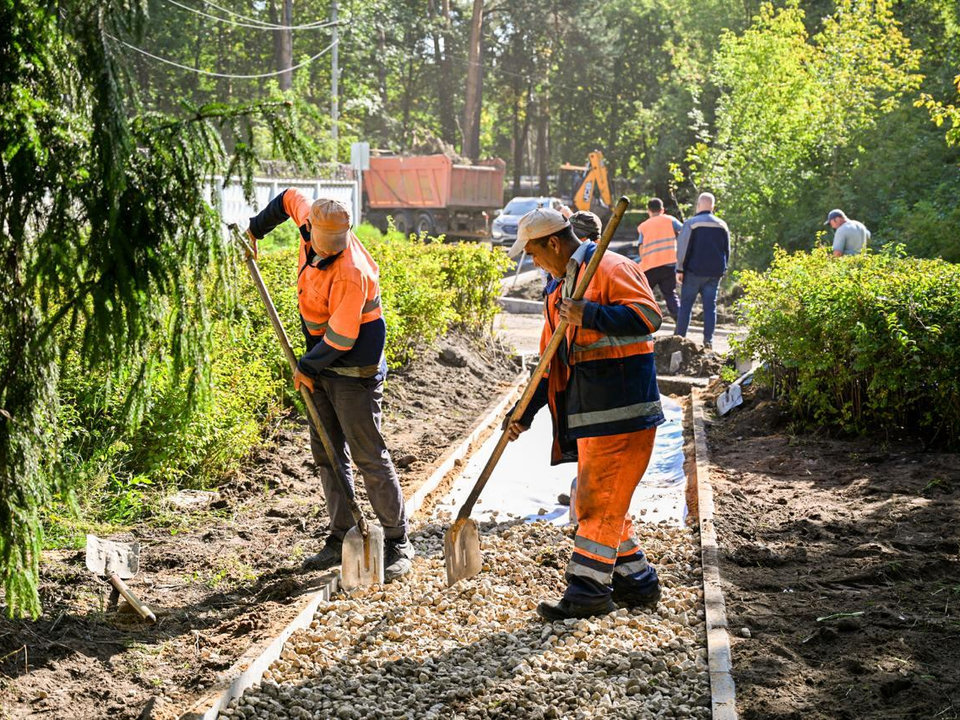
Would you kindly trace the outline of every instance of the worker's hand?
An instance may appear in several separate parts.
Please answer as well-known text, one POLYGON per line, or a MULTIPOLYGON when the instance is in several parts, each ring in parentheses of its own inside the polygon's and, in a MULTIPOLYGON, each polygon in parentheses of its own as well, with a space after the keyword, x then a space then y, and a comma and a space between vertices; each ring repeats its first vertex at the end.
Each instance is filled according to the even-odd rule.
POLYGON ((566 320, 570 325, 581 326, 583 322, 584 310, 587 302, 581 300, 577 301, 570 299, 561 299, 558 305, 559 315, 562 320, 566 320))
POLYGON ((682 283, 683 281, 684 274, 683 272, 679 272, 678 271, 677 276, 678 281, 682 283))
POLYGON ((573 213, 570 207, 564 204, 559 207, 559 211, 564 218, 569 219, 573 213))
POLYGON ((314 380, 301 372, 299 368, 295 370, 293 379, 295 387, 298 391, 303 384, 312 394, 314 391, 314 380))
POLYGON ((253 256, 255 260, 258 259, 258 239, 254 235, 250 229, 248 228, 246 232, 250 244, 253 251, 253 256))
POLYGON ((527 431, 530 427, 517 422, 512 422, 507 429, 509 442, 515 441, 522 433, 527 431))

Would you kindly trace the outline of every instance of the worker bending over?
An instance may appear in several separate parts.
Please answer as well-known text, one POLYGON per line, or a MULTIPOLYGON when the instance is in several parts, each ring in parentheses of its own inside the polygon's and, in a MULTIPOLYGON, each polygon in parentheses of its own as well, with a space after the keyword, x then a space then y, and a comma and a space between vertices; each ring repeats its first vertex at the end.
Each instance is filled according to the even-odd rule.
POLYGON ((295 387, 308 387, 338 457, 329 459, 316 432, 311 424, 311 450, 321 478, 330 518, 330 532, 322 552, 307 559, 303 566, 309 570, 327 569, 341 563, 343 537, 355 522, 331 467, 335 461, 352 488, 353 484, 351 461, 355 463, 363 476, 369 500, 385 533, 384 574, 387 582, 411 571, 414 549, 407 536, 407 523, 399 479, 381 432, 381 399, 387 369, 384 354, 386 331, 380 304, 379 267, 351 230, 348 208, 336 200, 320 199, 312 203, 299 191, 290 187, 271 201, 264 210, 250 220, 248 233, 254 244, 289 217, 300 229, 297 293, 302 328, 307 352, 301 356, 294 377, 295 387))
POLYGON ((518 224, 518 238, 509 251, 513 258, 524 252, 554 277, 545 299, 545 321, 540 344, 542 353, 562 318, 569 323, 564 339, 524 415, 509 427, 511 441, 529 428, 538 410, 549 404, 554 430, 551 464, 578 461, 576 511, 579 523, 572 557, 566 569, 567 588, 560 602, 541 602, 536 610, 544 619, 551 620, 606 614, 614 609, 613 599, 631 606, 654 605, 660 594, 658 577, 637 542, 629 512, 631 498, 651 458, 657 424, 664 422, 655 372, 652 336, 661 325, 661 314, 638 264, 616 253, 605 254, 582 302, 571 300, 576 284, 597 248, 593 241, 579 242, 569 222, 555 210, 540 208, 525 215, 518 224))

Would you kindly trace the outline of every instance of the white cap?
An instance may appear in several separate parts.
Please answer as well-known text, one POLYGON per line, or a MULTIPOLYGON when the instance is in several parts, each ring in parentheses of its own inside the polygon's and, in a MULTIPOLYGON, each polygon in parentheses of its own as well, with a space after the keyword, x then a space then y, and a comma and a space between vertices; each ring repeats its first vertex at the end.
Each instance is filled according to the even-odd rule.
POLYGON ((569 222, 559 211, 549 208, 538 208, 525 214, 518 223, 518 235, 517 239, 508 251, 508 257, 517 258, 522 254, 528 241, 534 239, 545 237, 560 232, 569 226, 569 222))

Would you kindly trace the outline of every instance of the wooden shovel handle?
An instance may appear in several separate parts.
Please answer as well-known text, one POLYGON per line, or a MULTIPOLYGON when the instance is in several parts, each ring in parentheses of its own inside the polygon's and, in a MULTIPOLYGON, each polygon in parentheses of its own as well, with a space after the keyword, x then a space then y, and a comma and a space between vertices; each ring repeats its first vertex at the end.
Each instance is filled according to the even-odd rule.
POLYGON ((151 624, 156 624, 156 616, 149 608, 137 598, 119 576, 115 573, 109 574, 109 581, 115 590, 121 594, 124 598, 137 612, 144 619, 151 624))
MULTIPOLYGON (((561 319, 539 361, 498 442, 469 495, 457 515, 457 520, 463 520, 469 517, 475 504, 501 457, 509 441, 509 426, 520 419, 527 408, 538 386, 564 337, 568 322, 561 319)), ((625 196, 620 198, 590 260, 571 297, 572 301, 582 299, 630 202, 625 196)))
MULTIPOLYGON (((368 532, 367 523, 357 503, 355 494, 341 471, 330 437, 322 423, 318 412, 309 390, 301 384, 300 393, 308 412, 309 417, 325 451, 336 479, 348 503, 349 509, 363 537, 367 538, 368 532)), ((278 338, 292 373, 297 370, 297 361, 282 323, 263 280, 254 256, 252 248, 240 232, 239 227, 235 224, 229 224, 229 228, 244 249, 246 264, 263 303, 272 326, 278 338)))

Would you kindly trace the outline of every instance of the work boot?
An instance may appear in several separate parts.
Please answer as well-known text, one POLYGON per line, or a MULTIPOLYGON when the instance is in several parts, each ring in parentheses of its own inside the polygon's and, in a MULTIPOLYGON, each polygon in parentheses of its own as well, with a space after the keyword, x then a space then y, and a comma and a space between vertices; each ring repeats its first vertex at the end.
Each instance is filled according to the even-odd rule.
POLYGON ((705 351, 712 351, 713 349, 713 343, 711 342, 703 342, 703 347, 705 351))
POLYGON ((323 549, 318 553, 306 559, 302 565, 303 570, 310 571, 327 570, 341 564, 342 558, 342 540, 331 535, 327 539, 323 549))
POLYGON ((661 590, 659 582, 652 589, 645 592, 638 592, 636 586, 623 579, 619 576, 615 574, 613 580, 613 593, 612 600, 631 608, 646 607, 652 608, 655 607, 661 595, 661 590))
POLYGON ((415 555, 415 549, 405 533, 401 538, 393 539, 386 539, 384 543, 384 582, 391 582, 409 573, 412 569, 412 560, 415 555))
POLYGON ((564 597, 555 603, 545 601, 538 604, 537 609, 538 615, 545 620, 550 621, 563 620, 573 618, 583 618, 604 615, 617 610, 609 596, 605 596, 589 604, 573 603, 564 597))

